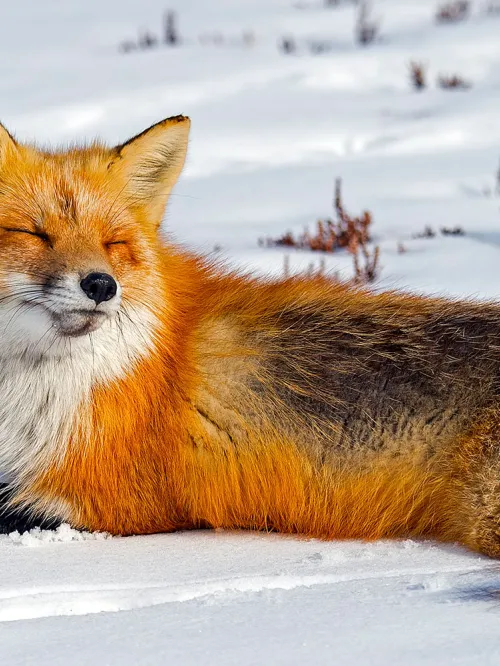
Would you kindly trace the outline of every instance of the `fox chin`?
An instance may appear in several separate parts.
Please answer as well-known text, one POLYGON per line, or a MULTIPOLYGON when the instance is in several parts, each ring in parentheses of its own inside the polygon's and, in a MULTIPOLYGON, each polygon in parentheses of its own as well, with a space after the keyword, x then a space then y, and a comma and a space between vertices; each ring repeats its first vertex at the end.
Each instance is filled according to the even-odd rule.
POLYGON ((215 527, 271 530, 326 539, 424 537, 457 542, 488 555, 500 557, 500 305, 426 298, 398 293, 371 293, 318 276, 268 280, 237 273, 175 247, 159 230, 167 202, 186 160, 190 120, 179 115, 157 123, 121 145, 110 147, 98 142, 61 151, 47 151, 19 142, 0 125, 0 464, 5 522, 22 530, 34 519, 50 526, 64 519, 75 527, 126 535, 215 527))

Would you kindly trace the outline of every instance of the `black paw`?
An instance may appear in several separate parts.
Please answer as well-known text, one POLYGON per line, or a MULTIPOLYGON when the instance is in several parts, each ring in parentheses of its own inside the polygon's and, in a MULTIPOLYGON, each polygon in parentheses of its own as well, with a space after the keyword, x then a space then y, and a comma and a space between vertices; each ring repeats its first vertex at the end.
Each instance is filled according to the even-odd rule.
POLYGON ((21 533, 37 527, 43 529, 56 529, 61 523, 61 521, 32 516, 29 511, 20 509, 14 510, 8 506, 8 500, 9 494, 7 484, 0 484, 0 534, 7 534, 16 531, 21 533))

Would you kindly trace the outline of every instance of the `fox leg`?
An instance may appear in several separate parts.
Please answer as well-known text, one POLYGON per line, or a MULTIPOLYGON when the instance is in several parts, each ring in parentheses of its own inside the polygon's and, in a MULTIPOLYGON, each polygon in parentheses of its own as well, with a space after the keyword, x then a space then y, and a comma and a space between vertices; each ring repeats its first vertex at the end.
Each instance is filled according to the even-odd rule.
POLYGON ((465 522, 467 526, 464 536, 463 542, 471 548, 494 558, 500 558, 500 460, 494 468, 490 466, 484 470, 480 480, 466 494, 467 507, 470 519, 465 522))
POLYGON ((457 485, 458 499, 455 523, 459 541, 470 548, 495 558, 500 558, 500 420, 494 418, 481 425, 472 435, 460 443, 456 451, 452 473, 457 485))
POLYGON ((4 534, 16 531, 21 533, 37 527, 43 529, 53 529, 57 527, 61 524, 61 520, 46 518, 34 514, 27 508, 18 508, 11 506, 10 501, 12 497, 12 493, 7 484, 0 483, 0 534, 4 534))

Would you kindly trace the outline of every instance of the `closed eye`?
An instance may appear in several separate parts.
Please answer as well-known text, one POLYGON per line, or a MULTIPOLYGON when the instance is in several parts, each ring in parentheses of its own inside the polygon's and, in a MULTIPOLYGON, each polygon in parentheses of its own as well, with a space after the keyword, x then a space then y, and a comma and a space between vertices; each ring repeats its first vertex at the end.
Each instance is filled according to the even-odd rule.
POLYGON ((126 245, 127 243, 127 241, 123 240, 118 240, 114 241, 111 241, 106 243, 106 245, 107 247, 115 245, 126 245))
POLYGON ((25 229, 5 227, 2 227, 3 230, 12 233, 22 233, 37 237, 46 242, 50 243, 50 237, 44 232, 37 232, 25 229))

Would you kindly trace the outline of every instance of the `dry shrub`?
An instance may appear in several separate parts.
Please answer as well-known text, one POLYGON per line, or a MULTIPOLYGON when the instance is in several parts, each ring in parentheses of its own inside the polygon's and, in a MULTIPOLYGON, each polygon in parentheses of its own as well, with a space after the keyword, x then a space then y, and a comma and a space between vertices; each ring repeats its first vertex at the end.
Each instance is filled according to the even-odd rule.
POLYGON ((158 46, 158 39, 153 33, 148 30, 144 30, 139 34, 138 43, 139 48, 146 50, 149 49, 154 48, 158 46))
POLYGON ((423 232, 421 232, 417 233, 412 236, 413 239, 431 239, 436 237, 436 232, 429 226, 425 226, 423 232))
POLYGON ((436 21, 439 23, 453 23, 461 21, 468 17, 470 9, 470 2, 463 0, 459 0, 454 2, 450 2, 442 5, 438 8, 436 15, 436 21))
POLYGON ((371 253, 366 244, 353 237, 352 242, 348 248, 353 257, 354 269, 354 282, 357 284, 365 284, 374 282, 378 278, 380 271, 379 259, 380 257, 380 250, 377 245, 371 253))
POLYGON ((316 221, 316 231, 312 234, 307 228, 302 234, 295 236, 291 231, 276 239, 268 238, 260 243, 269 247, 285 247, 330 253, 340 249, 348 249, 354 236, 360 242, 365 244, 370 241, 369 228, 372 223, 371 212, 365 211, 358 217, 353 217, 347 214, 343 206, 341 192, 341 179, 337 179, 335 185, 334 207, 337 215, 337 219, 326 218, 328 219, 316 221))
POLYGON ((471 83, 465 80, 459 75, 439 75, 437 82, 438 87, 444 90, 465 90, 471 88, 471 83))
POLYGON ((412 238, 434 238, 436 237, 436 233, 432 227, 426 226, 423 231, 417 234, 413 234, 412 238))
POLYGON ((368 211, 362 212, 360 216, 354 217, 347 213, 342 202, 341 179, 336 179, 335 186, 334 207, 336 214, 336 219, 317 220, 316 225, 316 231, 312 234, 307 228, 302 234, 295 236, 291 231, 278 238, 259 239, 259 245, 270 247, 281 247, 320 252, 331 253, 343 248, 352 254, 354 263, 355 281, 365 283, 374 281, 378 276, 380 271, 379 262, 379 248, 375 247, 373 251, 369 251, 368 244, 370 240, 369 229, 372 223, 372 214, 368 211))
POLYGON ((120 52, 125 53, 129 53, 138 49, 146 50, 158 47, 161 41, 168 46, 175 46, 181 43, 181 41, 177 27, 177 14, 172 11, 167 11, 163 17, 163 36, 161 40, 152 32, 148 29, 144 28, 139 30, 137 41, 129 39, 121 42, 118 47, 120 52))
POLYGON ((369 17, 371 10, 369 2, 366 0, 361 0, 359 4, 359 8, 355 31, 357 42, 364 46, 371 44, 377 39, 379 32, 379 24, 369 17))
POLYGON ((498 0, 491 0, 491 1, 487 3, 484 9, 485 13, 491 16, 492 15, 499 15, 500 13, 500 1, 498 0))
POLYGON ((170 46, 175 46, 179 44, 181 40, 180 39, 179 32, 177 26, 177 16, 176 12, 172 11, 166 11, 163 18, 164 26, 164 34, 163 39, 164 43, 170 46))
MULTIPOLYGON (((439 232, 444 236, 464 236, 465 232, 462 227, 458 226, 453 227, 442 227, 439 232)), ((437 234, 432 227, 426 226, 422 232, 417 233, 412 236, 413 239, 431 239, 436 238, 437 234)))
POLYGON ((465 232, 462 227, 458 226, 450 228, 446 227, 441 227, 440 231, 443 236, 464 236, 465 232))
POLYGON ((309 40, 307 44, 308 48, 313 54, 318 55, 326 53, 331 52, 334 47, 334 42, 329 41, 325 40, 309 40))
POLYGON ((282 38, 279 44, 279 47, 282 52, 286 54, 291 54, 297 52, 297 46, 296 42, 294 38, 289 36, 287 37, 282 37, 282 38))
POLYGON ((421 63, 413 61, 409 64, 410 70, 410 77, 412 86, 417 90, 422 90, 426 88, 426 75, 425 66, 421 63))

